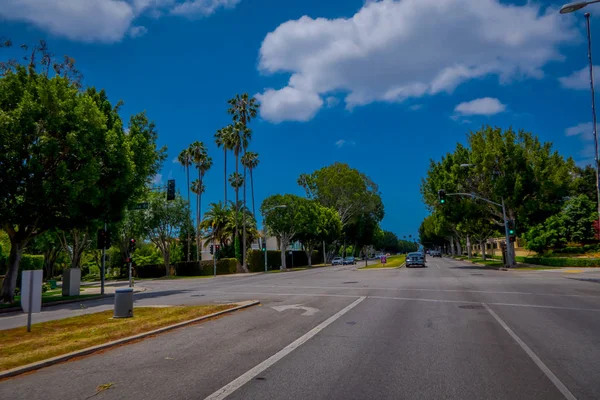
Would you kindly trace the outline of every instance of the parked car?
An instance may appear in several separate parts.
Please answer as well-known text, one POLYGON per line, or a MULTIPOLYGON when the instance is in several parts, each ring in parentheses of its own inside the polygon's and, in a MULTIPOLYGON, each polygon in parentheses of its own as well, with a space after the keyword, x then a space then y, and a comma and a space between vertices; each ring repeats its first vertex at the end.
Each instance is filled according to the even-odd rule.
POLYGON ((343 259, 343 265, 355 265, 356 263, 356 261, 354 257, 347 257, 343 259))
POLYGON ((341 265, 345 264, 343 262, 343 258, 341 257, 335 257, 332 261, 332 265, 341 265))
POLYGON ((414 267, 412 266, 417 266, 424 267, 425 265, 425 261, 423 253, 417 252, 411 252, 413 253, 409 253, 406 257, 405 263, 407 268, 414 267))

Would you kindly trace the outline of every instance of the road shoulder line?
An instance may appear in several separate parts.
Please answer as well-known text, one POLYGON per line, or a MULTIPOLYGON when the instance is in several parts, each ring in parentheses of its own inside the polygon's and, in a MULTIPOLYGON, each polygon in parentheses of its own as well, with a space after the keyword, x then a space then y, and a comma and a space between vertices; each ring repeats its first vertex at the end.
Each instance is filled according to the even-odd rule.
POLYGON ((228 384, 224 386, 205 398, 205 400, 220 400, 224 399, 231 394, 250 381, 255 377, 292 352, 349 311, 368 297, 362 296, 318 325, 302 336, 248 371, 237 378, 228 384))
POLYGON ((538 367, 550 380, 566 399, 571 400, 577 400, 575 396, 571 392, 559 379, 543 362, 520 337, 515 334, 512 330, 486 303, 482 303, 485 308, 490 314, 502 327, 519 345, 538 367))

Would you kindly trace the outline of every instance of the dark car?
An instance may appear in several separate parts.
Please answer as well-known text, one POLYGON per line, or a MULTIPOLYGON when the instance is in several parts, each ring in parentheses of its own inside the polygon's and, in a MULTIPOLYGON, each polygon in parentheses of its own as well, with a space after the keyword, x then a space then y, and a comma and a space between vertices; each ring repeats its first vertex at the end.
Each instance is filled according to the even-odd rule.
POLYGON ((415 266, 423 267, 425 266, 425 262, 423 253, 419 252, 412 252, 412 253, 407 254, 405 263, 407 268, 409 268, 415 266))
POLYGON ((441 258, 442 256, 440 251, 433 251, 429 254, 433 257, 439 257, 441 258))
POLYGON ((354 257, 345 257, 343 261, 343 265, 355 265, 356 263, 356 261, 354 257))

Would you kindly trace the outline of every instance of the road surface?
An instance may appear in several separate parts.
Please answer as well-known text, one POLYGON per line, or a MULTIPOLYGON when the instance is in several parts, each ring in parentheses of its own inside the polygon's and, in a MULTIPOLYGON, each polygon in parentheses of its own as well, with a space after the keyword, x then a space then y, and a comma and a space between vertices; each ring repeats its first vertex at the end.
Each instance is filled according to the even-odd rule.
MULTIPOLYGON (((137 295, 136 304, 195 304, 258 299, 263 305, 125 346, 0 382, 0 398, 21 399, 83 399, 94 394, 97 386, 112 383, 112 387, 94 396, 94 400, 115 399, 444 399, 599 399, 600 391, 600 271, 575 273, 495 271, 453 260, 428 257, 427 269, 357 270, 355 266, 333 267, 287 273, 186 280, 143 282, 147 290, 137 295)), ((45 312, 55 317, 70 310, 63 308, 45 312)), ((110 308, 110 304, 91 304, 90 309, 110 308)), ((0 318, 0 329, 12 320, 0 318)))

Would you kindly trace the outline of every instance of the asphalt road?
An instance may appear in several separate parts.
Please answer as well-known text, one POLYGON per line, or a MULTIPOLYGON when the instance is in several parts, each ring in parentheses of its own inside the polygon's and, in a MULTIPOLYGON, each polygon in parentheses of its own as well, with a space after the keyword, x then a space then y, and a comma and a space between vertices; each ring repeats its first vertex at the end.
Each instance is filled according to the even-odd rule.
MULTIPOLYGON (((136 304, 196 304, 258 299, 263 305, 125 346, 0 382, 0 398, 23 399, 84 399, 94 394, 97 386, 111 382, 113 386, 92 399, 456 399, 599 399, 600 391, 600 270, 580 273, 548 272, 521 272, 488 270, 453 260, 428 258, 427 269, 356 270, 353 266, 323 268, 296 272, 208 279, 143 282, 147 290, 136 296, 136 304)), ((78 311, 57 307, 42 313, 55 318, 78 311)), ((0 329, 18 322, 18 316, 0 317, 0 329)), ((81 312, 111 307, 100 302, 81 312)))

